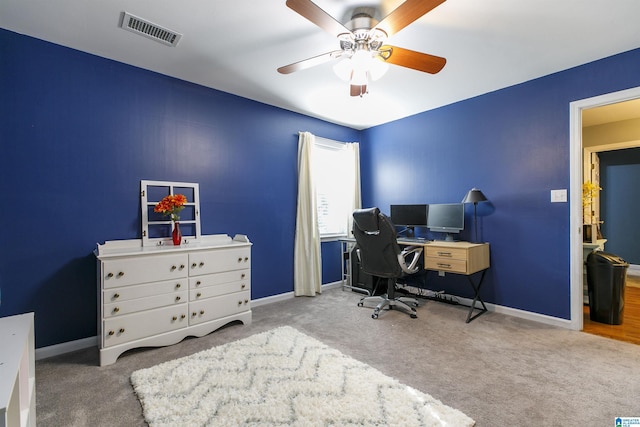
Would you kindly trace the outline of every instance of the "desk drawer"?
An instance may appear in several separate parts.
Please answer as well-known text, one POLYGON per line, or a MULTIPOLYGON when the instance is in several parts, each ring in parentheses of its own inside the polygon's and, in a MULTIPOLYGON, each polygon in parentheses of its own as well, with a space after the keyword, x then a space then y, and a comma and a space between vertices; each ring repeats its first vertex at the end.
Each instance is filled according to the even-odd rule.
POLYGON ((430 257, 451 260, 463 260, 463 261, 467 259, 467 249, 454 248, 432 247, 426 246, 426 257, 430 257))
POLYGON ((452 259, 444 257, 425 257, 425 269, 444 271, 450 271, 456 273, 460 273, 465 274, 467 270, 467 265, 466 260, 462 259, 452 259))

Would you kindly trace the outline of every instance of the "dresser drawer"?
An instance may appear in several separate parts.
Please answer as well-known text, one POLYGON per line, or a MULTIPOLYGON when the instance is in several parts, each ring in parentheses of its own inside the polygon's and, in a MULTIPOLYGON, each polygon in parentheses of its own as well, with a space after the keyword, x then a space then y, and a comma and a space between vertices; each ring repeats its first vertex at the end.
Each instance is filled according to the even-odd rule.
POLYGON ((186 302, 188 297, 188 292, 185 288, 185 290, 178 292, 167 293, 148 297, 104 304, 104 310, 103 314, 105 318, 114 316, 123 315, 140 311, 179 304, 186 302))
POLYGON ((444 259, 448 259, 467 260, 467 249, 452 248, 434 247, 429 247, 427 244, 426 248, 426 252, 425 256, 428 257, 439 258, 444 259))
POLYGON ((450 271, 456 273, 460 273, 465 274, 467 270, 467 264, 466 260, 462 259, 449 259, 445 257, 435 258, 429 257, 425 257, 425 269, 444 271, 450 271))
POLYGON ((103 289, 129 285, 160 281, 187 277, 188 271, 188 258, 186 254, 175 254, 171 255, 158 255, 151 257, 132 257, 125 259, 118 259, 103 261, 101 265, 101 269, 103 289))
POLYGON ((250 290, 206 299, 199 301, 190 302, 189 307, 189 324, 192 325, 217 319, 250 310, 250 290))
POLYGON ((121 316, 112 317, 103 321, 102 347, 108 347, 146 337, 183 328, 188 326, 188 312, 187 303, 174 306, 167 307, 121 316))
POLYGON ((241 247, 231 249, 227 248, 191 253, 189 255, 189 276, 217 273, 233 270, 250 269, 250 257, 251 247, 241 247))
POLYGON ((200 289, 204 287, 213 286, 225 283, 240 281, 245 281, 248 285, 250 282, 250 269, 244 270, 237 270, 207 275, 192 277, 194 278, 189 278, 189 290, 200 289))
POLYGON ((188 289, 185 283, 187 278, 179 280, 173 280, 161 282, 127 286, 119 288, 111 288, 103 291, 103 303, 110 303, 153 296, 160 294, 165 294, 188 289))
POLYGON ((249 282, 245 281, 238 281, 236 282, 224 283, 212 286, 204 287, 200 289, 190 290, 189 293, 189 301, 196 301, 208 298, 232 293, 250 290, 249 282))

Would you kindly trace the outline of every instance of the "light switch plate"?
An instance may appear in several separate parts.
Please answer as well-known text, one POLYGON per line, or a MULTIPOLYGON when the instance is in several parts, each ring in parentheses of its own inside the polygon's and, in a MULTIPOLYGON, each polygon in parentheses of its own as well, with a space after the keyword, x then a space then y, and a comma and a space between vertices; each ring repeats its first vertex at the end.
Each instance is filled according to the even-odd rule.
POLYGON ((559 189, 555 190, 551 190, 551 201, 552 203, 561 202, 567 202, 567 190, 565 189, 559 189))

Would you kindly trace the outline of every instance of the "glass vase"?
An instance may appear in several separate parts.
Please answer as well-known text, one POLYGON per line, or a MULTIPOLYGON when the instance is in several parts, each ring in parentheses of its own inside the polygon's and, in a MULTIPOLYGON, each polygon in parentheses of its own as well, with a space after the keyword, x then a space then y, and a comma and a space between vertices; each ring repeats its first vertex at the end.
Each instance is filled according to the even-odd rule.
POLYGON ((180 226, 179 222, 174 222, 174 227, 172 232, 172 236, 173 244, 176 245, 181 245, 182 235, 180 230, 180 226))

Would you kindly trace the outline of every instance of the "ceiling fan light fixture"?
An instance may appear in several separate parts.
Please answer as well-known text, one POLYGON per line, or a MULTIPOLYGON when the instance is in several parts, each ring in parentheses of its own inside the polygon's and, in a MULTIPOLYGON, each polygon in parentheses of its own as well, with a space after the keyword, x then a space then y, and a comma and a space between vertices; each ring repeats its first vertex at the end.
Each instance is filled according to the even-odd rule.
POLYGON ((352 66, 350 58, 343 58, 334 64, 333 69, 335 74, 342 80, 347 82, 350 80, 352 72, 352 66))
POLYGON ((389 64, 381 60, 373 57, 370 65, 369 72, 370 76, 373 81, 377 80, 385 74, 389 68, 389 64))
POLYGON ((373 59, 369 50, 363 49, 356 50, 351 59, 352 59, 353 69, 356 70, 367 70, 370 68, 372 59, 373 59))
POLYGON ((345 25, 327 13, 311 0, 287 0, 286 5, 295 12, 336 37, 339 42, 341 50, 324 54, 278 68, 278 72, 286 74, 324 63, 331 59, 344 58, 332 68, 341 79, 350 81, 350 96, 362 96, 367 93, 367 86, 369 79, 376 80, 386 73, 389 64, 400 66, 432 74, 438 73, 446 63, 445 58, 396 47, 383 45, 387 39, 447 0, 405 0, 379 22, 374 16, 377 11, 372 7, 359 7, 354 10, 349 21, 345 25))
POLYGON ((368 74, 369 74, 367 70, 361 70, 353 69, 351 76, 351 80, 350 81, 351 85, 360 86, 364 86, 368 84, 368 74))

